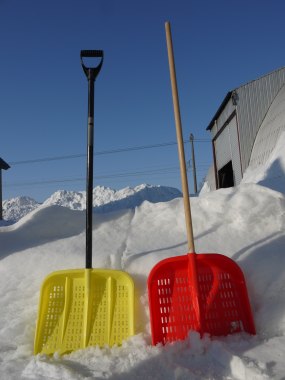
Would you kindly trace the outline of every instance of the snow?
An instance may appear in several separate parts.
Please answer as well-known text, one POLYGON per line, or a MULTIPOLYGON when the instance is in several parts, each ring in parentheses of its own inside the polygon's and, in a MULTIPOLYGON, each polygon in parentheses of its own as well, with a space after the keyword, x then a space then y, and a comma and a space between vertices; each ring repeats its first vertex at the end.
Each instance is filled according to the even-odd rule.
POLYGON ((152 346, 151 342, 146 281, 151 268, 159 261, 165 258, 185 254, 187 250, 183 205, 181 197, 159 202, 159 187, 156 204, 144 199, 148 191, 144 192, 139 203, 132 190, 122 192, 127 196, 114 199, 114 193, 107 196, 101 187, 102 200, 98 194, 98 206, 109 204, 109 208, 94 214, 93 237, 93 267, 124 270, 132 276, 135 284, 135 324, 136 334, 118 347, 91 347, 61 356, 56 354, 50 357, 43 355, 33 356, 33 343, 40 287, 46 274, 62 269, 83 268, 85 264, 85 215, 80 196, 69 198, 69 193, 59 192, 53 200, 37 207, 14 224, 0 227, 0 311, 0 379, 113 379, 159 379, 167 380, 210 379, 235 380, 284 379, 285 373, 285 231, 285 201, 282 171, 278 185, 275 169, 276 160, 284 168, 284 154, 280 146, 285 142, 283 136, 261 173, 248 172, 243 183, 237 187, 203 194, 191 200, 196 249, 198 253, 221 253, 234 259, 244 272, 258 335, 251 336, 244 333, 215 338, 206 335, 201 340, 197 332, 189 332, 187 339, 163 346, 152 346), (77 206, 71 207, 75 198, 77 206))
POLYGON ((242 182, 245 183, 259 183, 259 184, 281 192, 285 192, 285 157, 283 152, 285 143, 285 132, 282 132, 278 140, 274 149, 269 158, 264 165, 257 166, 252 168, 251 165, 246 171, 242 182))
POLYGON ((33 199, 29 197, 25 196, 21 196, 21 197, 12 198, 8 200, 4 200, 3 203, 3 214, 4 220, 9 221, 7 222, 13 223, 17 221, 23 217, 25 215, 32 211, 39 206, 41 205, 33 199))
MULTIPOLYGON (((143 184, 132 188, 128 187, 120 190, 116 190, 102 186, 98 186, 93 189, 93 206, 96 212, 104 212, 136 207, 140 205, 143 201, 147 200, 153 203, 170 200, 182 196, 181 192, 174 188, 164 186, 143 184)), ((86 192, 58 191, 45 201, 43 205, 53 205, 55 204, 67 207, 71 209, 84 210, 86 206, 86 192)))
MULTIPOLYGON (((143 201, 147 200, 153 203, 170 200, 182 196, 181 192, 175 188, 164 186, 143 184, 132 188, 128 187, 120 190, 116 190, 102 186, 98 186, 93 189, 93 203, 94 211, 99 212, 104 212, 136 207, 140 205, 143 201)), ((3 212, 4 220, 9 223, 14 223, 41 205, 39 203, 30 197, 22 196, 15 198, 3 201, 3 212)), ((69 208, 73 210, 84 210, 86 206, 86 191, 81 191, 79 192, 63 190, 58 190, 42 203, 45 205, 57 205, 69 208)))

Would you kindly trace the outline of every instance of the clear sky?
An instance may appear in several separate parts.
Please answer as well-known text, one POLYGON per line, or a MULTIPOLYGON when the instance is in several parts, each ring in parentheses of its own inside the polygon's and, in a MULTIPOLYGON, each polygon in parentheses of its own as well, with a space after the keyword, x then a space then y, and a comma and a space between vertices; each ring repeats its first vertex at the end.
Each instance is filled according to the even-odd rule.
MULTIPOLYGON (((192 132, 197 140, 195 147, 198 182, 205 176, 212 159, 210 136, 206 128, 227 92, 247 82, 285 65, 284 32, 285 0, 279 0, 136 0, 0 0, 0 132, 0 155, 12 168, 3 172, 3 199, 24 195, 43 201, 58 189, 85 190, 85 162, 87 119, 87 81, 80 66, 80 49, 103 49, 105 56, 104 64, 95 84, 95 130, 94 185, 103 185, 118 189, 143 183, 158 184, 181 188, 176 145, 163 145, 176 141, 164 26, 166 20, 171 21, 183 129, 185 141, 192 132), (160 147, 135 150, 131 148, 164 144, 160 147), (109 153, 119 148, 127 151, 109 153)), ((190 144, 185 144, 186 160, 190 160, 190 144)), ((189 187, 193 190, 192 177, 189 172, 189 187)))

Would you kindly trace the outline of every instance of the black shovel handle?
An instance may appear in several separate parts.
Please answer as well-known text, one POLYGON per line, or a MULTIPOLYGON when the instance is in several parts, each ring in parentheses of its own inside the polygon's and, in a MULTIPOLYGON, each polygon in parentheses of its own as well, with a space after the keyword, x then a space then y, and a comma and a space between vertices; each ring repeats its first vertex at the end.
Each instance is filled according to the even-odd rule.
POLYGON ((80 55, 82 67, 88 79, 92 79, 95 80, 101 69, 103 62, 104 57, 104 53, 103 50, 81 50, 80 55), (84 63, 83 57, 84 58, 101 58, 101 59, 98 65, 94 67, 87 67, 84 63))
POLYGON ((96 78, 99 73, 102 66, 103 62, 104 55, 102 50, 82 50, 80 54, 81 61, 82 67, 86 76, 88 80, 88 130, 87 153, 87 170, 86 193, 86 263, 85 267, 88 269, 92 269, 92 229, 93 221, 92 223, 93 201, 93 151, 94 129, 94 83, 96 78), (86 57, 97 58, 101 58, 98 65, 94 67, 87 67, 82 59, 86 57))

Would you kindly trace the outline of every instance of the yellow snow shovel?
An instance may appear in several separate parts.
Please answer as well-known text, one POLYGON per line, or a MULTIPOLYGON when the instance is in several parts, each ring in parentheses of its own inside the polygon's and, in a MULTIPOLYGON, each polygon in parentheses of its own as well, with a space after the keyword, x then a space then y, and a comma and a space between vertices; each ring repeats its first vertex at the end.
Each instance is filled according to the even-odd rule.
POLYGON ((48 275, 42 284, 34 346, 34 354, 52 354, 56 352, 61 354, 84 348, 89 346, 120 345, 122 341, 134 334, 134 282, 126 272, 116 270, 92 269, 92 224, 93 190, 93 152, 94 108, 94 83, 103 63, 103 50, 82 50, 81 55, 81 63, 88 80, 88 132, 87 165, 86 229, 86 268, 58 271, 48 275), (95 67, 88 68, 83 62, 85 57, 99 59, 99 64, 95 67))

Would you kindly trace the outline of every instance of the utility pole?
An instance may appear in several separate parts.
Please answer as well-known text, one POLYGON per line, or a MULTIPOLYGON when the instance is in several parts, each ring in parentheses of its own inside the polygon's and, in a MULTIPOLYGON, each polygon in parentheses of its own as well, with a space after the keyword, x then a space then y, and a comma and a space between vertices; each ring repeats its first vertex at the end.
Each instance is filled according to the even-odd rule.
POLYGON ((193 174, 194 189, 194 193, 197 194, 198 190, 197 191, 197 186, 196 169, 195 160, 194 143, 194 136, 191 132, 190 137, 191 150, 192 156, 193 174))

